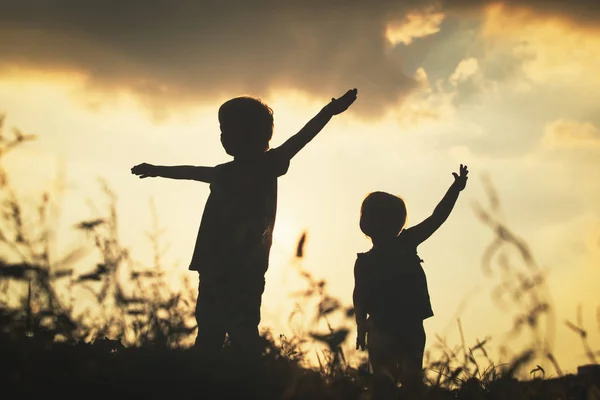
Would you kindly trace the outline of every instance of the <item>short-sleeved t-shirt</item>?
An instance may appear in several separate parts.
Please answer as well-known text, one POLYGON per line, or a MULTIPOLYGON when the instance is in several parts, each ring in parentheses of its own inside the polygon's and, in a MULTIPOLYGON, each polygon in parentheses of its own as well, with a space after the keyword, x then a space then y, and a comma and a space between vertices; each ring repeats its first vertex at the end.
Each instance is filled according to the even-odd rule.
POLYGON ((215 277, 231 272, 245 276, 247 272, 253 276, 265 273, 267 269, 277 208, 277 178, 286 173, 289 166, 289 159, 285 158, 276 148, 268 151, 253 159, 236 160, 216 166, 210 188, 211 192, 205 207, 199 229, 195 247, 189 269, 198 271, 202 277, 215 277))
POLYGON ((371 320, 380 327, 391 330, 397 330, 407 323, 416 323, 433 316, 425 273, 421 265, 422 261, 417 253, 417 247, 411 239, 411 232, 409 228, 400 234, 397 239, 388 246, 383 248, 374 248, 365 253, 359 253, 355 265, 355 286, 360 299, 371 320))

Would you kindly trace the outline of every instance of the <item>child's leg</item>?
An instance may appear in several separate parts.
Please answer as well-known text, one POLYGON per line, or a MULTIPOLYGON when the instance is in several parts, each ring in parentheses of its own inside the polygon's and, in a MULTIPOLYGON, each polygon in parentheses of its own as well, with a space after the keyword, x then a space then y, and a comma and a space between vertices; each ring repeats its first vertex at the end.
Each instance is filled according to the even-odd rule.
POLYGON ((242 379, 239 384, 246 394, 247 398, 265 398, 264 390, 268 388, 268 383, 266 370, 261 360, 261 356, 263 349, 258 327, 261 319, 260 311, 262 294, 265 286, 264 276, 260 275, 259 277, 252 277, 248 279, 235 279, 235 283, 231 285, 228 306, 227 332, 231 341, 232 349, 236 355, 236 364, 239 369, 233 374, 242 379))
POLYGON ((422 367, 426 336, 422 321, 417 323, 407 324, 405 329, 399 339, 398 351, 399 369, 399 378, 405 388, 409 391, 417 390, 423 386, 422 371, 422 367))
POLYGON ((226 331, 224 316, 226 311, 223 306, 221 289, 217 285, 208 281, 204 282, 200 280, 196 305, 195 314, 198 327, 198 331, 195 343, 196 348, 209 356, 215 356, 219 354, 222 348, 225 339, 226 331))
POLYGON ((393 335, 371 324, 367 337, 367 345, 371 366, 373 370, 373 399, 392 399, 396 397, 397 369, 397 361, 395 356, 393 335))
POLYGON ((260 308, 265 285, 264 275, 258 277, 254 277, 247 279, 236 279, 236 283, 232 285, 229 299, 228 316, 229 314, 227 330, 233 347, 244 355, 254 358, 260 356, 262 350, 260 344, 259 326, 261 319, 260 308))

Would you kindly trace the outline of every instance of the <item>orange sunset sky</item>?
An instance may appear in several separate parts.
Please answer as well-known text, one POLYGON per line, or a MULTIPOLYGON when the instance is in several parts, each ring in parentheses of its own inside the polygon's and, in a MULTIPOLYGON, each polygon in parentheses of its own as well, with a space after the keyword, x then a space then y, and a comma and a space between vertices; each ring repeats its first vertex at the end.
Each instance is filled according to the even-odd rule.
POLYGON ((288 173, 279 180, 279 202, 274 244, 263 302, 263 327, 289 334, 288 316, 295 303, 287 294, 304 286, 290 265, 300 233, 308 231, 304 266, 318 277, 327 280, 332 294, 351 304, 355 253, 369 250, 370 243, 358 228, 359 207, 366 193, 383 189, 406 199, 411 226, 429 215, 454 179, 451 174, 463 163, 469 165, 470 179, 447 223, 418 249, 427 275, 435 317, 424 322, 430 347, 437 334, 459 344, 456 317, 460 317, 468 344, 491 335, 493 344, 501 344, 515 315, 500 310, 490 295, 498 280, 483 273, 480 259, 494 235, 474 214, 473 203, 488 204, 482 179, 489 176, 499 195, 505 222, 529 244, 540 266, 547 270, 556 314, 554 348, 561 367, 569 372, 587 361, 578 337, 563 324, 565 319, 575 321, 577 306, 582 305, 583 324, 593 348, 600 348, 600 27, 600 4, 595 0, 553 1, 514 0, 501 2, 479 0, 439 1, 208 1, 81 1, 3 0, 0 15, 0 111, 7 114, 6 124, 40 136, 2 160, 22 198, 35 198, 42 190, 51 189, 64 171, 60 244, 64 249, 79 238, 71 225, 92 215, 85 199, 104 203, 97 179, 102 176, 117 194, 122 238, 137 259, 150 262, 150 249, 143 232, 151 227, 149 199, 153 197, 169 248, 165 261, 175 282, 183 275, 198 280, 187 268, 209 188, 200 182, 134 178, 129 169, 140 162, 167 165, 213 165, 230 160, 219 143, 218 107, 224 100, 244 93, 259 97, 273 108, 275 121, 273 148, 295 133, 331 99, 356 86, 359 98, 349 111, 334 118, 316 138, 293 159, 288 173))

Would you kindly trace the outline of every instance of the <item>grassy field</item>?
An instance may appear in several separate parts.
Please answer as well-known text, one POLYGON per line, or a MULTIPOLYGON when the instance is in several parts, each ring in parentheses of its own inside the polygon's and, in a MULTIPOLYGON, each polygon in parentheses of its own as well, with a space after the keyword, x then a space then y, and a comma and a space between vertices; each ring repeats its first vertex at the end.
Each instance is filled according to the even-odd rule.
MULTIPOLYGON (((337 366, 332 370, 322 371, 304 368, 270 339, 265 338, 265 351, 260 367, 242 364, 226 351, 221 358, 209 361, 201 358, 191 349, 172 349, 161 346, 123 347, 119 341, 97 340, 92 344, 57 343, 45 342, 32 338, 9 339, 5 337, 2 341, 0 366, 4 393, 11 393, 10 398, 36 398, 45 396, 65 398, 85 397, 158 398, 177 396, 217 399, 239 398, 290 399, 369 399, 370 377, 369 372, 337 366)), ((433 399, 542 399, 554 400, 579 399, 591 400, 600 398, 600 372, 595 364, 595 371, 549 379, 517 380, 509 375, 499 374, 492 379, 482 380, 472 377, 449 388, 444 384, 430 383, 423 392, 408 394, 408 398, 433 399)))

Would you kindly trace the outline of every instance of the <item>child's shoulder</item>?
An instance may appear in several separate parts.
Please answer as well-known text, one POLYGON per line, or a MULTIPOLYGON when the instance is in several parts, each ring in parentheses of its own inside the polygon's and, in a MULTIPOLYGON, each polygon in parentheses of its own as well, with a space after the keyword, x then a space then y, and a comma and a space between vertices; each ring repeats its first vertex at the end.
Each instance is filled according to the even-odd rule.
POLYGON ((401 246, 408 247, 415 247, 419 246, 415 243, 414 231, 413 227, 409 227, 401 231, 401 232, 398 236, 397 240, 397 244, 401 246))
POLYGON ((238 171, 239 173, 246 174, 251 174, 266 175, 278 177, 287 173, 291 161, 286 157, 285 153, 277 148, 274 149, 270 149, 263 153, 259 154, 247 159, 235 159, 229 163, 222 164, 223 167, 238 171))
POLYGON ((361 252, 357 253, 357 260, 363 260, 367 258, 371 255, 372 251, 372 249, 369 250, 365 252, 361 252))
POLYGON ((269 170, 277 176, 285 175, 289 168, 290 164, 290 160, 285 153, 279 148, 277 148, 268 150, 265 154, 265 159, 267 163, 269 170))
POLYGON ((367 264, 368 264, 371 257, 371 250, 370 250, 366 252, 357 253, 357 256, 355 264, 355 269, 358 268, 358 269, 363 268, 367 264))
POLYGON ((365 274, 368 270, 367 266, 368 262, 367 260, 368 256, 366 254, 368 253, 357 253, 357 257, 354 266, 354 275, 356 280, 358 281, 362 280, 365 274))

